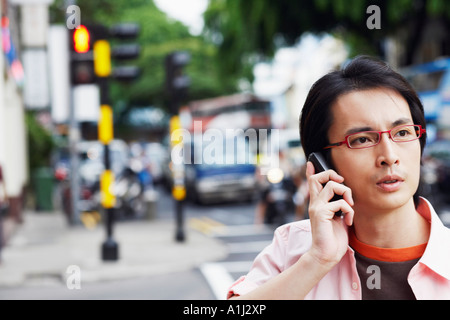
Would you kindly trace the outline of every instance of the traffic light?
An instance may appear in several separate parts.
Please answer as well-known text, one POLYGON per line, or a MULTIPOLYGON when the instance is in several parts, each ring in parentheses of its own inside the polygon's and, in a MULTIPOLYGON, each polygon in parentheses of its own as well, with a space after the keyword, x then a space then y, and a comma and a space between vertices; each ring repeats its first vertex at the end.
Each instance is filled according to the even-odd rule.
POLYGON ((74 50, 78 53, 85 53, 89 51, 90 49, 90 34, 89 32, 85 26, 80 26, 79 28, 74 30, 73 36, 74 46, 74 50))
POLYGON ((187 97, 188 89, 190 86, 190 78, 184 74, 184 68, 190 61, 191 57, 189 53, 185 51, 179 51, 177 52, 173 52, 167 56, 165 61, 166 79, 166 89, 169 100, 169 109, 172 114, 178 114, 178 109, 187 97))
POLYGON ((82 24, 80 27, 72 31, 71 34, 70 53, 71 81, 73 85, 84 84, 90 84, 95 82, 94 64, 93 45, 94 41, 92 31, 82 24))
MULTIPOLYGON (((111 55, 111 59, 114 61, 120 61, 136 59, 140 53, 140 46, 136 44, 132 43, 127 43, 123 44, 116 45, 112 48, 111 55)), ((123 23, 112 26, 109 31, 110 37, 122 40, 127 40, 134 39, 138 36, 139 30, 139 25, 132 23, 123 23)), ((124 81, 130 81, 136 79, 140 74, 140 69, 135 66, 116 66, 112 72, 112 76, 115 80, 124 81)))
POLYGON ((116 80, 123 81, 128 81, 136 79, 140 74, 140 69, 135 66, 117 66, 112 69, 111 62, 135 59, 140 55, 140 46, 136 44, 125 43, 110 47, 109 39, 114 38, 121 40, 135 39, 139 32, 139 26, 134 23, 122 23, 109 28, 102 25, 94 24, 80 25, 80 27, 71 31, 70 55, 71 65, 71 79, 73 85, 95 83, 98 78, 102 78, 111 77, 116 80))
POLYGON ((94 47, 94 66, 95 74, 99 77, 108 77, 111 73, 111 52, 109 42, 103 39, 95 42, 94 47))

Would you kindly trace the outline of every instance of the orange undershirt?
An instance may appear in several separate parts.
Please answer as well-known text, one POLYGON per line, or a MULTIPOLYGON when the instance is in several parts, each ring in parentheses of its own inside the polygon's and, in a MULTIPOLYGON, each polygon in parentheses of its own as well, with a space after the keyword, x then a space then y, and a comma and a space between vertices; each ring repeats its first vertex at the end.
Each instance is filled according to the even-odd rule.
POLYGON ((353 228, 349 228, 349 243, 352 248, 357 252, 362 255, 368 258, 375 260, 389 262, 399 262, 408 261, 420 258, 423 254, 426 248, 427 243, 415 246, 402 248, 381 248, 366 244, 362 242, 357 239, 355 234, 353 228))

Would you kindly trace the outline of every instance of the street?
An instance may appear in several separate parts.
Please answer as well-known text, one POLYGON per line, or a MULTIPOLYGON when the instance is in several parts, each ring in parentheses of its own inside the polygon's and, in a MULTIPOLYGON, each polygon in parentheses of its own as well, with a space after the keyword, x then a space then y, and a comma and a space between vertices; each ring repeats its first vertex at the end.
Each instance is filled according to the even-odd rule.
MULTIPOLYGON (((25 281, 15 286, 0 286, 0 299, 155 299, 196 300, 225 299, 227 289, 232 282, 248 271, 254 258, 272 240, 273 230, 265 226, 254 226, 253 221, 256 202, 250 203, 235 203, 200 206, 187 202, 184 207, 184 229, 186 233, 186 248, 195 247, 197 242, 196 238, 200 235, 206 239, 219 242, 226 253, 219 256, 223 258, 202 262, 189 267, 179 269, 170 267, 155 274, 145 272, 140 275, 118 276, 107 278, 103 275, 96 281, 83 281, 83 267, 81 271, 81 287, 70 291, 63 277, 55 273, 33 272, 29 271, 25 281)), ((171 246, 181 246, 174 243, 174 234, 166 234, 175 230, 175 223, 172 198, 161 188, 157 206, 157 219, 150 224, 161 224, 169 226, 165 235, 171 246)), ((118 236, 125 233, 124 228, 129 228, 140 221, 127 222, 123 221, 116 224, 116 230, 119 244, 124 252, 130 244, 124 243, 126 238, 118 236)), ((56 237, 49 236, 49 225, 44 230, 34 230, 37 245, 46 240, 38 240, 38 233, 46 233, 47 241, 56 237)), ((8 263, 8 247, 5 251, 3 264, 7 267, 8 263)), ((126 261, 111 262, 122 267, 126 261)), ((88 278, 90 270, 86 270, 84 279, 88 278)), ((184 264, 180 255, 178 264, 184 264)), ((132 230, 140 230, 135 225, 132 230)), ((84 254, 90 256, 92 250, 84 254)), ((128 269, 116 269, 122 272, 128 269)), ((131 237, 131 241, 138 241, 131 237)), ((86 238, 84 241, 93 241, 86 238)), ((167 252, 172 249, 167 247, 167 252)), ((98 251, 95 247, 94 254, 98 251)), ((172 260, 177 261, 176 257, 172 260)))
MULTIPOLYGON (((266 225, 254 225, 254 219, 256 201, 250 203, 246 202, 228 203, 201 206, 188 202, 185 206, 185 213, 188 227, 199 231, 224 243, 227 248, 228 255, 223 259, 204 263, 198 268, 208 284, 212 292, 215 299, 225 299, 227 290, 231 284, 241 276, 246 274, 250 268, 253 261, 259 252, 271 242, 273 236, 274 228, 266 225)), ((167 206, 171 204, 172 200, 168 196, 160 198, 160 206, 167 206)))

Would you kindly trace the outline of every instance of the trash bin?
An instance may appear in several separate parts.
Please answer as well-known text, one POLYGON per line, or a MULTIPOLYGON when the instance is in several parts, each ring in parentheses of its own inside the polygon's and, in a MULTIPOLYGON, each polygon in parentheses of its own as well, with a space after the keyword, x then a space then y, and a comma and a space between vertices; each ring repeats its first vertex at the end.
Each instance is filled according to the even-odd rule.
POLYGON ((33 170, 32 177, 33 188, 34 190, 36 202, 36 211, 53 211, 53 197, 54 179, 53 170, 48 167, 40 167, 33 170))

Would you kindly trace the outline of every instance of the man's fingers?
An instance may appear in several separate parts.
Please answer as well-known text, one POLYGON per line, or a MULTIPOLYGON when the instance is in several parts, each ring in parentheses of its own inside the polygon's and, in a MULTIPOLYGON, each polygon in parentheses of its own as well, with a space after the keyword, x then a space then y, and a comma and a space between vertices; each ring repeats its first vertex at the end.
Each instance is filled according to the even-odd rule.
POLYGON ((339 195, 343 197, 343 199, 347 202, 353 207, 354 203, 352 196, 352 190, 348 187, 342 184, 333 181, 329 181, 325 186, 320 196, 323 197, 322 200, 327 202, 331 200, 335 195, 339 195))
POLYGON ((308 161, 307 166, 306 174, 308 181, 311 198, 315 198, 322 190, 324 185, 329 181, 334 181, 341 184, 344 180, 344 178, 336 173, 334 170, 329 170, 317 173, 315 173, 315 169, 312 163, 308 161))

